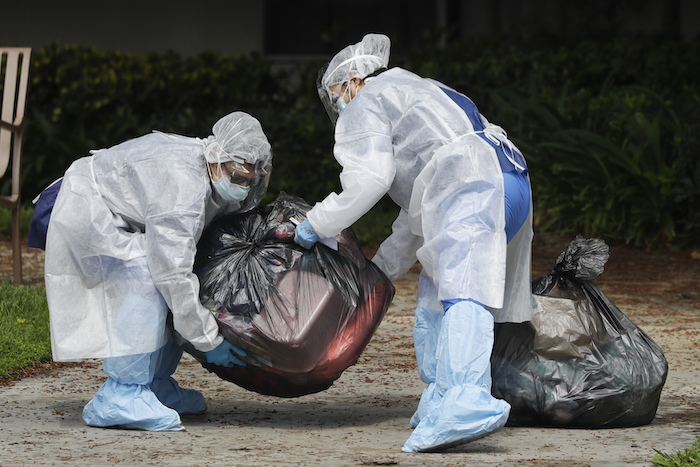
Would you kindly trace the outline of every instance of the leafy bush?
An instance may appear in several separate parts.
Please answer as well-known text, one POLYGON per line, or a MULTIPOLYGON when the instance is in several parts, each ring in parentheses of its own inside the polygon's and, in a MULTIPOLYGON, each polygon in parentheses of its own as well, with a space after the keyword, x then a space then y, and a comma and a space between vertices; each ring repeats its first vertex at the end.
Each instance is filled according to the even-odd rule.
MULTIPOLYGON (((393 64, 442 81, 470 96, 488 119, 504 128, 525 154, 531 170, 538 229, 602 236, 608 241, 650 246, 665 244, 684 247, 700 239, 700 211, 690 208, 700 203, 700 101, 696 77, 700 74, 700 41, 684 42, 638 37, 564 45, 557 43, 510 43, 489 38, 470 39, 443 49, 423 48, 392 57, 393 64)), ((316 95, 315 80, 321 62, 301 63, 295 66, 278 66, 257 55, 230 56, 208 52, 188 59, 171 52, 139 56, 72 46, 50 45, 35 52, 29 96, 23 172, 23 198, 26 202, 66 170, 70 163, 91 149, 109 146, 155 129, 206 138, 214 121, 232 110, 245 110, 259 119, 274 148, 274 170, 267 201, 283 190, 314 202, 339 189, 339 167, 332 156, 333 130, 316 95)), ((6 192, 9 184, 5 178, 0 188, 6 192)), ((384 219, 385 208, 376 217, 384 219)))
POLYGON ((524 152, 532 173, 537 229, 601 236, 608 240, 647 246, 663 245, 687 246, 699 240, 700 213, 691 207, 700 202, 700 163, 698 159, 700 124, 700 105, 696 75, 700 70, 700 41, 682 43, 646 37, 619 38, 606 42, 581 42, 575 46, 493 43, 483 38, 436 52, 425 49, 406 63, 408 67, 447 83, 469 94, 487 118, 507 129, 510 137, 524 152))
POLYGON ((218 118, 235 109, 247 109, 251 114, 266 108, 275 97, 276 81, 267 62, 255 56, 230 57, 209 53, 186 59, 175 53, 134 55, 114 51, 102 52, 89 48, 70 46, 62 47, 52 44, 36 52, 32 67, 31 85, 28 97, 28 119, 25 141, 24 187, 33 189, 30 196, 62 174, 73 160, 88 154, 89 150, 112 145, 155 129, 195 136, 208 136, 212 125, 218 118))
MULTIPOLYGON (((6 237, 7 238, 11 238, 12 216, 12 211, 8 208, 0 208, 0 238, 6 237)), ((30 205, 22 205, 20 208, 20 233, 22 237, 26 237, 28 233, 31 221, 34 211, 33 207, 30 205)))
POLYGON ((510 112, 516 129, 524 129, 523 133, 514 132, 513 138, 528 156, 535 195, 537 223, 544 230, 552 229, 562 232, 601 236, 637 245, 667 244, 675 240, 687 242, 689 237, 678 238, 676 220, 682 217, 683 203, 679 203, 680 197, 697 198, 696 188, 682 182, 687 174, 676 168, 676 150, 683 137, 684 127, 672 108, 649 90, 640 88, 619 88, 614 91, 603 89, 600 95, 590 98, 585 113, 561 105, 547 105, 541 101, 533 101, 511 93, 494 91, 493 99, 510 112))

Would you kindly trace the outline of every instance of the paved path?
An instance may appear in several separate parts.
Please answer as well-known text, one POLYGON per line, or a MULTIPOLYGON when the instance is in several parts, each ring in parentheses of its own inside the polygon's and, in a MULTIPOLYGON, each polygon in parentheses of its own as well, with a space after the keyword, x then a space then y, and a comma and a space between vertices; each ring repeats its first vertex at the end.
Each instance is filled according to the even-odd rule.
POLYGON ((97 361, 86 361, 82 366, 50 371, 0 388, 0 464, 5 465, 222 465, 320 465, 329 466, 384 465, 416 466, 421 465, 535 465, 539 466, 620 465, 648 465, 656 450, 671 453, 687 448, 700 434, 700 323, 698 305, 700 261, 683 262, 681 277, 670 273, 678 268, 665 259, 649 269, 649 274, 630 278, 629 265, 613 256, 600 287, 663 348, 671 368, 655 421, 649 425, 635 428, 597 430, 505 427, 501 432, 444 454, 405 454, 399 450, 412 431, 408 421, 415 409, 423 387, 415 369, 411 337, 416 279, 415 273, 397 282, 397 296, 380 328, 358 362, 326 392, 294 399, 279 399, 250 393, 207 372, 194 360, 186 357, 175 376, 183 386, 202 390, 210 407, 204 415, 184 417, 185 433, 163 433, 98 429, 85 426, 80 417, 81 411, 105 378, 97 361))

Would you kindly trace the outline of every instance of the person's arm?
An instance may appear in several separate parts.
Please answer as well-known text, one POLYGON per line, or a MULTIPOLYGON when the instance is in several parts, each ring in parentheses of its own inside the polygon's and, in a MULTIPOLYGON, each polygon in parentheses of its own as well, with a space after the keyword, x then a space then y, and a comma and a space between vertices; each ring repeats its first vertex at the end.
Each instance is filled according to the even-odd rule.
POLYGON ((331 193, 321 202, 317 203, 307 214, 307 218, 316 233, 322 238, 332 237, 353 224, 366 213, 390 190, 395 174, 395 167, 390 126, 381 113, 363 106, 364 101, 348 107, 338 121, 334 151, 335 158, 342 167, 340 178, 342 189, 341 194, 331 193))
POLYGON ((145 225, 146 245, 148 264, 154 283, 163 296, 172 313, 174 328, 199 351, 206 352, 212 350, 222 343, 223 338, 219 334, 218 325, 212 313, 202 305, 199 299, 199 282, 193 270, 197 242, 202 234, 204 223, 204 200, 201 200, 201 207, 199 202, 186 209, 180 209, 176 211, 159 212, 148 216, 145 225))
POLYGON ((422 237, 413 234, 410 230, 408 222, 408 214, 406 210, 402 209, 392 226, 392 234, 386 239, 382 243, 372 260, 386 275, 391 281, 395 281, 405 274, 417 261, 416 252, 422 244, 422 237))

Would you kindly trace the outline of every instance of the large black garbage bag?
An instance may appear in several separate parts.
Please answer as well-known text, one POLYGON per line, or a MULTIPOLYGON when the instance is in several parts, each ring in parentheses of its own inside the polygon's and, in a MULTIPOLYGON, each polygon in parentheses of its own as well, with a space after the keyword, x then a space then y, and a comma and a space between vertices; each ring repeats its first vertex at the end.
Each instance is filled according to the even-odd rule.
POLYGON ((608 246, 601 240, 578 236, 560 256, 550 274, 533 280, 533 290, 543 309, 534 316, 531 322, 519 324, 507 323, 497 325, 492 361, 493 395, 511 403, 510 425, 534 425, 596 428, 637 426, 652 422, 669 367, 663 353, 653 340, 618 309, 595 285, 595 280, 602 272, 609 255, 608 246))
POLYGON ((250 390, 269 395, 294 397, 325 390, 350 366, 354 364, 376 330, 391 303, 395 290, 388 278, 364 256, 351 228, 336 236, 338 251, 319 243, 308 251, 293 243, 294 227, 290 219, 303 219, 310 206, 301 199, 282 194, 277 200, 264 208, 249 213, 222 217, 207 228, 199 242, 194 270, 200 281, 200 298, 203 304, 214 312, 222 335, 229 341, 247 352, 246 365, 228 368, 208 363, 204 354, 199 352, 175 333, 177 342, 206 368, 222 378, 250 390))

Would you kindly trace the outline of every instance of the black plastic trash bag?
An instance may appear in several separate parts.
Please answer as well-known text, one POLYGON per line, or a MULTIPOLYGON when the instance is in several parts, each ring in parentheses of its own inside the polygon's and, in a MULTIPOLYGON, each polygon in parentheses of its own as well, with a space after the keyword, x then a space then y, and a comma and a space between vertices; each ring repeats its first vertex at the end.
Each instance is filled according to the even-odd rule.
POLYGON ((222 335, 229 341, 247 352, 246 365, 230 368, 209 364, 204 355, 175 333, 178 344, 200 361, 202 365, 222 378, 259 393, 284 397, 294 397, 327 389, 350 366, 354 364, 380 323, 390 304, 395 290, 388 278, 364 256, 351 228, 336 236, 338 251, 320 244, 307 251, 294 243, 294 226, 290 219, 303 219, 310 206, 301 199, 282 194, 274 203, 250 213, 222 217, 207 228, 198 244, 198 252, 194 269, 201 284, 200 297, 202 303, 214 312, 222 335))
POLYGON ((495 342, 492 359, 493 395, 509 402, 512 406, 509 425, 567 426, 592 428, 637 426, 650 423, 654 418, 668 370, 668 365, 663 353, 656 343, 617 308, 594 284, 609 256, 609 247, 601 240, 578 236, 560 256, 550 274, 533 280, 533 291, 542 306, 542 311, 534 316, 531 322, 518 324, 506 323, 496 325, 495 342))

